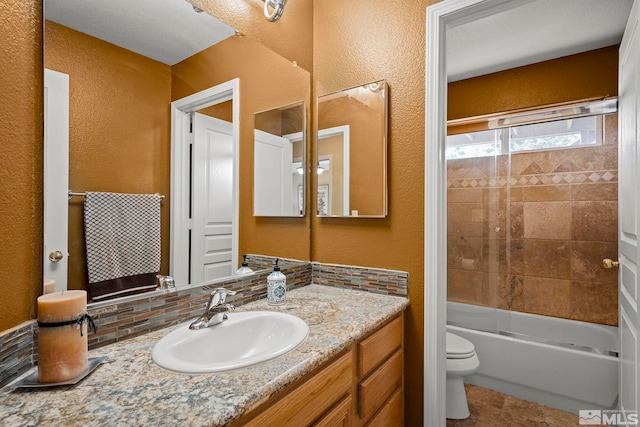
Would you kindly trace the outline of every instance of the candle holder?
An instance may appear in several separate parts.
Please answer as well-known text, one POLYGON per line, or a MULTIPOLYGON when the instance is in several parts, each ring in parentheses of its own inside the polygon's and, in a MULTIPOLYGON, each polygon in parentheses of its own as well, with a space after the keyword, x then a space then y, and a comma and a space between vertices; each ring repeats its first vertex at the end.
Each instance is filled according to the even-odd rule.
POLYGON ((106 359, 106 356, 99 356, 99 357, 88 358, 88 370, 76 377, 66 381, 51 383, 52 382, 43 383, 38 381, 38 371, 36 370, 24 378, 16 382, 11 385, 12 388, 38 388, 68 385, 75 385, 90 374, 92 372, 106 359))

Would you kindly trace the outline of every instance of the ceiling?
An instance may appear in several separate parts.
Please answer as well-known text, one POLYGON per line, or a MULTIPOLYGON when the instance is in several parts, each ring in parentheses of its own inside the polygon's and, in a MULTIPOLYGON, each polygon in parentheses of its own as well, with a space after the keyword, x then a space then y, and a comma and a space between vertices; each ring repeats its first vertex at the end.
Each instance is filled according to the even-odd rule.
POLYGON ((45 0, 45 18, 135 52, 169 65, 173 65, 212 45, 217 43, 234 34, 236 30, 206 13, 199 13, 185 0, 45 0))
POLYGON ((513 9, 456 27, 447 30, 447 53, 448 81, 455 81, 561 57, 617 44, 621 41, 633 0, 534 0, 513 9))
MULTIPOLYGON (((449 29, 447 33, 447 53, 448 81, 455 81, 569 55, 616 44, 620 42, 633 0, 524 0, 525 4, 507 11, 449 29)), ((175 64, 206 48, 223 40, 235 33, 234 29, 206 13, 197 13, 189 2, 183 0, 45 0, 45 18, 170 65, 175 64)))

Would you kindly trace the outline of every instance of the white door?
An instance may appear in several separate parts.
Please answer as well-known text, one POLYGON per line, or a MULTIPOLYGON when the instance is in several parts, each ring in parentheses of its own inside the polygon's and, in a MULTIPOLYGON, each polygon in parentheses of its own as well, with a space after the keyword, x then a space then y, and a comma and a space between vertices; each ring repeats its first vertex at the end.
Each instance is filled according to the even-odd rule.
POLYGON ((43 275, 45 280, 49 279, 55 281, 55 291, 67 290, 68 245, 68 235, 69 147, 69 75, 45 69, 44 82, 44 221, 44 248, 43 275))
POLYGON ((233 240, 238 238, 234 221, 234 182, 233 163, 234 159, 233 134, 233 127, 231 123, 200 114, 194 112, 193 123, 192 213, 191 248, 191 271, 190 284, 229 276, 234 273, 237 254, 233 252, 237 245, 233 240))
POLYGON ((255 129, 254 139, 254 216, 289 216, 298 214, 292 207, 293 170, 292 145, 289 139, 255 129))
POLYGON ((639 291, 638 282, 638 267, 639 263, 638 242, 639 219, 638 214, 638 203, 640 199, 637 170, 640 161, 638 146, 639 136, 638 116, 640 110, 638 94, 640 90, 640 36, 638 32, 639 2, 635 1, 633 6, 620 48, 619 63, 619 138, 620 144, 619 165, 619 314, 620 354, 619 393, 620 409, 630 411, 638 411, 640 407, 638 403, 638 387, 639 379, 638 364, 639 360, 638 335, 640 324, 638 314, 639 291))

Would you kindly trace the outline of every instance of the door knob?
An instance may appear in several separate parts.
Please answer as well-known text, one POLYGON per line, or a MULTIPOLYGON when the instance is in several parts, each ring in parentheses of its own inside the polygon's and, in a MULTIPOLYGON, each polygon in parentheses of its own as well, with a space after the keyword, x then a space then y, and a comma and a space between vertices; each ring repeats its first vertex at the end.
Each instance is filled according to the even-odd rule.
POLYGON ((619 263, 618 261, 614 261, 610 259, 603 259, 602 264, 605 269, 615 268, 619 268, 619 263))
POLYGON ((58 262, 63 259, 63 255, 62 252, 58 251, 54 251, 50 253, 49 256, 50 261, 54 262, 58 262))

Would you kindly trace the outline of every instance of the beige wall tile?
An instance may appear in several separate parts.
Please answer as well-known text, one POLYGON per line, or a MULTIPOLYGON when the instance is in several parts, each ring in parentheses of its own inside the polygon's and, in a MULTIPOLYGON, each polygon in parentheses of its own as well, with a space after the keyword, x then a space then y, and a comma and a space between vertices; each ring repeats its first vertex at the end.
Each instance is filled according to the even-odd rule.
POLYGON ((528 239, 569 239, 571 235, 571 207, 570 202, 524 202, 524 237, 528 239))
POLYGON ((523 187, 523 198, 525 202, 537 202, 560 201, 566 201, 571 200, 571 187, 568 185, 543 185, 541 186, 533 186, 523 187))
POLYGON ((448 269, 447 280, 447 298, 451 301, 482 305, 483 297, 482 273, 473 271, 453 269, 448 269))
POLYGON ((482 283, 483 285, 483 305, 490 307, 496 307, 498 292, 499 285, 500 275, 496 273, 483 273, 482 283))
POLYGON ((448 203, 464 203, 475 202, 479 203, 482 202, 483 194, 483 189, 479 188, 456 188, 458 189, 449 188, 447 194, 447 199, 448 203))
POLYGON ((498 278, 496 294, 496 308, 518 311, 524 311, 523 287, 524 277, 517 275, 504 275, 500 274, 498 278))
POLYGON ((617 212, 618 206, 616 201, 587 201, 585 202, 577 201, 572 203, 571 208, 571 236, 573 240, 612 242, 617 240, 617 212))
POLYGON ((448 268, 452 268, 464 270, 475 270, 480 271, 482 268, 483 244, 483 237, 452 236, 448 236, 447 259, 448 268))
POLYGON ((523 294, 525 312, 565 318, 570 317, 571 311, 571 281, 547 278, 526 276, 524 279, 523 294))
POLYGON ((515 202, 510 204, 510 237, 515 239, 519 239, 524 237, 525 224, 524 207, 524 203, 519 202, 515 202))
POLYGON ((571 160, 578 166, 577 170, 582 171, 609 170, 617 170, 617 147, 613 145, 603 145, 603 146, 580 148, 566 150, 571 160))
POLYGON ((525 241, 524 264, 524 275, 529 276, 564 279, 571 279, 570 260, 570 242, 563 240, 537 240, 529 239, 525 241))
POLYGON ((579 241, 571 241, 571 278, 574 280, 590 282, 599 282, 611 284, 618 284, 618 269, 605 269, 602 265, 602 260, 606 258, 617 259, 618 249, 617 242, 601 242, 579 241))
POLYGON ((483 205, 480 203, 453 203, 448 205, 447 220, 447 235, 482 236, 484 215, 483 205))
POLYGON ((571 281, 571 311, 570 315, 572 319, 590 322, 617 326, 618 322, 618 312, 617 285, 607 284, 593 282, 571 281))
POLYGON ((604 144, 614 146, 617 150, 618 138, 618 114, 609 114, 605 116, 604 125, 604 144))
POLYGON ((524 274, 524 244, 522 240, 512 239, 497 239, 485 238, 483 241, 482 266, 482 271, 486 272, 508 274, 524 274))
POLYGON ((482 256, 482 272, 498 272, 499 265, 500 261, 500 255, 499 240, 495 238, 488 237, 483 239, 482 256))
POLYGON ((608 183, 584 183, 571 185, 571 199, 575 201, 618 201, 618 182, 610 182, 608 183))

